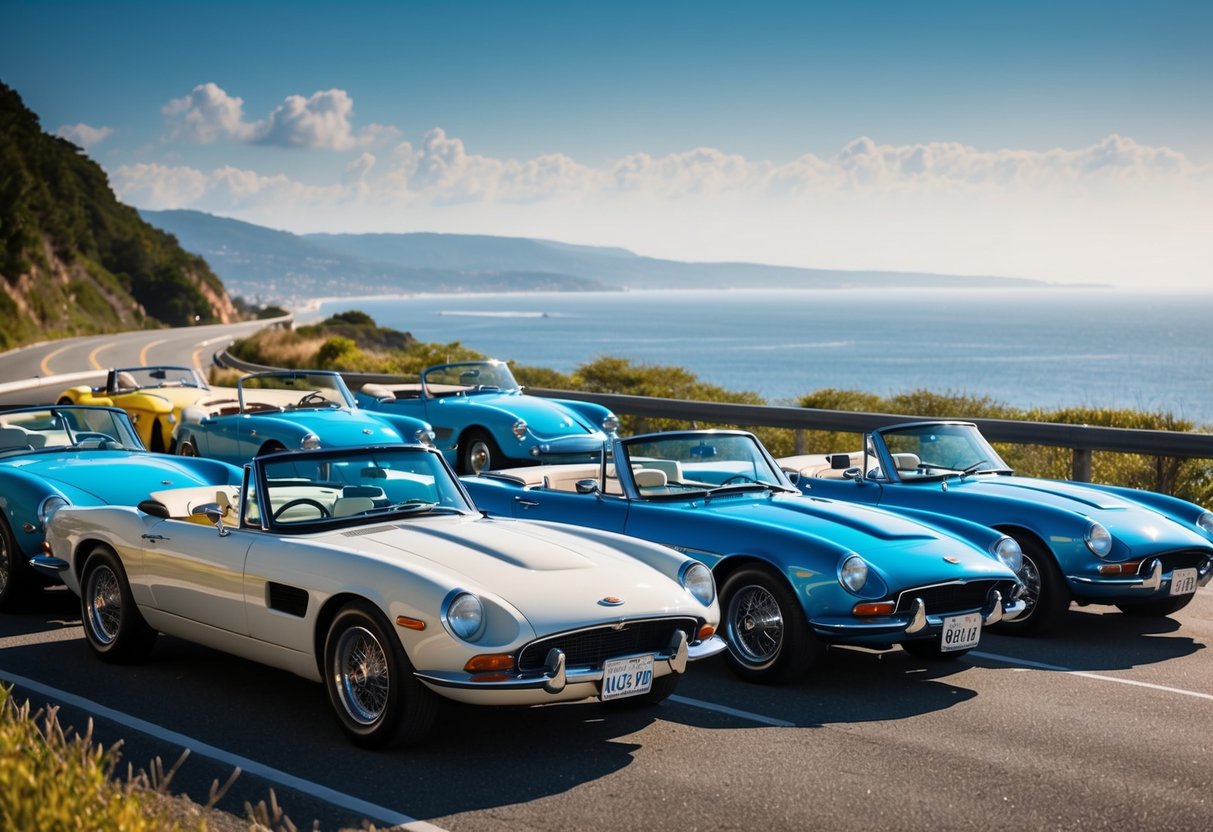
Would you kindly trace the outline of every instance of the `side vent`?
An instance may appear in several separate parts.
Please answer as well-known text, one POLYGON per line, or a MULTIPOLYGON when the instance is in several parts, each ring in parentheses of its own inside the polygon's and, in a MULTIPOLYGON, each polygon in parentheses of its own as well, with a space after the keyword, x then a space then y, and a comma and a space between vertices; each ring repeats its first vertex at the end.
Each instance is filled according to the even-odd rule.
POLYGON ((273 610, 301 618, 305 616, 308 607, 309 595, 305 590, 292 586, 270 582, 267 586, 268 598, 268 607, 273 610))

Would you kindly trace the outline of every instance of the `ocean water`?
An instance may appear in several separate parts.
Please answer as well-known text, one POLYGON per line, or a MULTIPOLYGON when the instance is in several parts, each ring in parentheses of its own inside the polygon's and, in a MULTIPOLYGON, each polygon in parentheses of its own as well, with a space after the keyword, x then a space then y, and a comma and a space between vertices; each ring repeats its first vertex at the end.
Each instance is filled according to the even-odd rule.
POLYGON ((802 394, 824 388, 851 389, 886 395, 918 389, 983 396, 1017 407, 1115 407, 1164 412, 1205 425, 1213 425, 1213 294, 1155 294, 1106 289, 938 290, 761 290, 445 295, 331 300, 296 317, 307 323, 344 310, 359 308, 381 325, 407 331, 423 341, 460 343, 495 357, 567 372, 600 356, 618 356, 640 363, 684 367, 703 380, 729 389, 754 391, 773 404, 791 403, 802 394))

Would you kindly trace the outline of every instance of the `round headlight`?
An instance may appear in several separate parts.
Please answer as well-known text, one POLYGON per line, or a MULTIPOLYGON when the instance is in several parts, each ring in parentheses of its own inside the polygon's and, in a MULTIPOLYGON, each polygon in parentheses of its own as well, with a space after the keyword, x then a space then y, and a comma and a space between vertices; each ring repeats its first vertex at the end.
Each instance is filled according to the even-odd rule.
POLYGON ((300 444, 300 449, 307 450, 316 449, 320 447, 320 439, 315 433, 308 433, 303 438, 300 444))
POLYGON ((1198 517, 1196 521, 1196 526, 1207 533, 1213 534, 1213 512, 1203 511, 1198 517))
POLYGON ((52 495, 45 498, 39 506, 38 511, 39 522, 44 528, 51 517, 58 509, 70 504, 67 499, 59 495, 52 495))
POLYGON ((682 585, 693 597, 705 606, 710 605, 715 598, 715 588, 712 573, 706 566, 698 562, 689 562, 682 567, 679 578, 682 585))
POLYGON ((866 583, 868 575, 868 566, 864 560, 857 555, 851 555, 842 563, 839 574, 840 583, 851 592, 856 593, 860 591, 866 583))
POLYGON ((1088 547, 1097 557, 1104 558, 1108 556, 1112 548, 1112 537, 1109 531, 1099 523, 1095 522, 1087 529, 1085 540, 1088 547))
POLYGON ((998 560, 1014 572, 1018 574, 1022 566, 1023 557, 1021 548, 1017 541, 1005 535, 994 544, 993 551, 998 560))
POLYGON ((456 596, 449 604, 445 614, 446 620, 452 632, 462 639, 471 641, 480 633, 483 623, 483 605, 477 596, 465 592, 456 596))
POLYGON ((518 420, 512 425, 511 430, 515 437, 520 441, 526 437, 527 433, 527 423, 523 420, 518 420))
POLYGON ((616 432, 620 426, 620 422, 618 418, 615 414, 611 413, 603 419, 602 426, 603 431, 609 434, 616 432))
POLYGON ((415 434, 415 439, 418 444, 429 446, 432 446, 436 434, 432 430, 422 429, 418 429, 415 434))

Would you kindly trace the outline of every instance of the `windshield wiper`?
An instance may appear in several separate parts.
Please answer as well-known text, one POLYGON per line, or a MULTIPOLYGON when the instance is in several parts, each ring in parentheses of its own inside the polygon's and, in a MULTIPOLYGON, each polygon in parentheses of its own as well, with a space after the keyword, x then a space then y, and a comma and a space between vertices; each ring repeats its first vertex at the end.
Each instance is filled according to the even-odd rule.
POLYGON ((789 489, 781 485, 757 481, 746 482, 716 486, 708 491, 708 497, 724 494, 735 493, 741 493, 749 491, 779 491, 788 492, 797 491, 794 489, 789 489))

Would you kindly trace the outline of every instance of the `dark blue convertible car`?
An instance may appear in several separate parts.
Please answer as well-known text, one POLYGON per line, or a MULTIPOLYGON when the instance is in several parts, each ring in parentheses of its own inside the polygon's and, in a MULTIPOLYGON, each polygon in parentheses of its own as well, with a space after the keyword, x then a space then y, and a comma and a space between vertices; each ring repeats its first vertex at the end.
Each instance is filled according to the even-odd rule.
POLYGON ((1197 505, 1162 494, 1118 487, 1016 476, 973 424, 953 421, 929 421, 890 426, 867 434, 861 451, 783 458, 780 465, 800 475, 797 484, 807 494, 903 511, 912 510, 978 522, 1015 538, 1023 549, 1023 577, 1029 609, 1005 630, 1039 633, 1055 626, 1071 602, 1115 605, 1128 615, 1167 616, 1185 607, 1213 574, 1213 514, 1197 505))
POLYGON ((500 515, 556 521, 623 533, 664 544, 691 555, 712 568, 721 596, 723 633, 735 673, 749 681, 772 682, 803 676, 825 644, 883 647, 899 644, 917 656, 934 659, 953 658, 976 646, 985 627, 1021 614, 1020 549, 1010 537, 962 520, 937 517, 930 525, 903 514, 801 495, 754 435, 738 431, 685 431, 613 439, 599 463, 524 467, 461 478, 481 509, 500 515))

